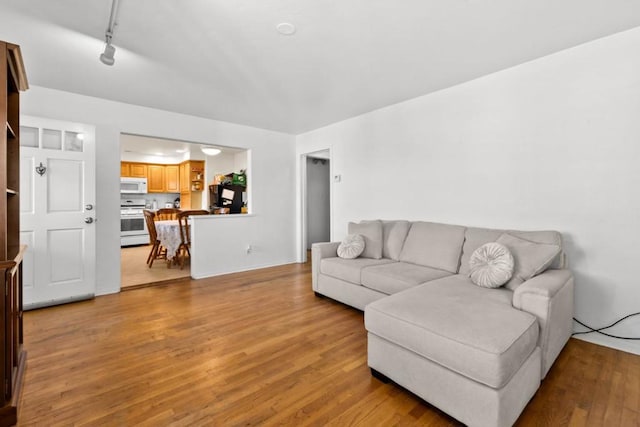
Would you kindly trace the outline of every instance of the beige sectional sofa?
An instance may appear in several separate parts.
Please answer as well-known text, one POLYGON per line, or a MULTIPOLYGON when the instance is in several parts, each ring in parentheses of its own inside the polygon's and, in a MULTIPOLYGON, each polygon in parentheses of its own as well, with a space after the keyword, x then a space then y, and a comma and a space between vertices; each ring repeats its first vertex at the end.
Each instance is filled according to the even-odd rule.
POLYGON ((365 253, 356 259, 345 259, 337 256, 338 242, 312 244, 312 285, 314 291, 364 311, 368 340, 368 364, 377 378, 392 380, 469 426, 508 426, 513 424, 534 394, 572 332, 574 282, 563 252, 561 234, 555 231, 509 231, 424 222, 392 221, 370 221, 349 225, 365 231, 365 253), (493 289, 478 286, 469 279, 469 260, 474 251, 486 243, 502 239, 505 234, 525 245, 513 249, 516 268, 533 267, 526 276, 515 276, 505 286, 493 289), (544 265, 536 266, 537 249, 558 246, 557 253, 544 265), (380 229, 380 234, 369 233, 373 229, 380 229))

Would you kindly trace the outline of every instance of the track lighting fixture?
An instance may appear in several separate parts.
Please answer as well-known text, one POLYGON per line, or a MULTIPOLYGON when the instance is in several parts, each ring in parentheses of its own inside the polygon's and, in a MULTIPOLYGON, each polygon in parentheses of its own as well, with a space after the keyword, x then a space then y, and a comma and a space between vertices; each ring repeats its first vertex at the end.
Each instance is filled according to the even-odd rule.
POLYGON ((105 47, 103 52, 100 56, 100 61, 106 65, 110 66, 114 65, 115 59, 114 57, 116 48, 112 44, 113 32, 116 25, 116 18, 118 6, 118 0, 112 0, 111 12, 107 29, 105 33, 105 47))
POLYGON ((114 65, 115 59, 114 57, 115 53, 115 47, 111 43, 111 37, 107 36, 106 44, 103 52, 100 56, 100 61, 106 65, 110 66, 114 65))

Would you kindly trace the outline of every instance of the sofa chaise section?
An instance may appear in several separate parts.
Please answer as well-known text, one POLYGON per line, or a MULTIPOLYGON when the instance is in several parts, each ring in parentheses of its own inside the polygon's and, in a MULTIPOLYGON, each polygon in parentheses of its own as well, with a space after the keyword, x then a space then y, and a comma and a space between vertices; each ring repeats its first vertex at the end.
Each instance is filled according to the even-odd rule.
POLYGON ((371 369, 393 380, 468 425, 487 426, 507 426, 513 423, 539 386, 541 365, 540 350, 537 346, 539 330, 536 317, 511 306, 511 291, 504 289, 489 292, 472 284, 466 276, 454 275, 426 283, 369 304, 365 310, 365 326, 368 332, 368 363, 371 369), (506 391, 510 394, 508 405, 496 398, 506 391), (466 378, 467 384, 461 387, 455 385, 460 377, 466 378), (426 370, 410 367, 428 365, 426 370), (435 381, 442 377, 442 385, 435 381), (450 377, 458 378, 452 383, 450 377))

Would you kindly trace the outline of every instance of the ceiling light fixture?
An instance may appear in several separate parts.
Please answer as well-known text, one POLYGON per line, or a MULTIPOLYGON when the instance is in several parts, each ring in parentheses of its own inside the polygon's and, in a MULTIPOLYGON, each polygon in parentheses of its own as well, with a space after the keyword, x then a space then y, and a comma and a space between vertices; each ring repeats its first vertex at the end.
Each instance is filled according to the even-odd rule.
POLYGON ((276 29, 280 34, 285 35, 292 35, 296 32, 296 28, 293 24, 286 22, 285 22, 278 24, 276 27, 276 29))
POLYGON ((105 33, 105 42, 106 44, 103 52, 100 56, 100 61, 106 65, 110 66, 114 65, 115 59, 114 57, 115 53, 115 47, 111 44, 113 36, 114 29, 116 25, 117 25, 115 21, 117 13, 118 5, 119 0, 112 0, 111 14, 110 15, 108 26, 105 33))
POLYGON ((220 154, 221 152, 221 150, 216 148, 210 147, 201 147, 201 151, 205 154, 210 156, 214 156, 220 154))

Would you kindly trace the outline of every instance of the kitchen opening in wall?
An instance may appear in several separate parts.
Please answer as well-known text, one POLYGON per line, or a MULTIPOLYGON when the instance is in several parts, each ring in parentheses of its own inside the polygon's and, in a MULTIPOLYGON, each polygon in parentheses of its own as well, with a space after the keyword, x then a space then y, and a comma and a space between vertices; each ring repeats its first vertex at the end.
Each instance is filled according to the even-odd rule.
POLYGON ((121 287, 124 289, 190 277, 190 241, 188 219, 179 220, 188 210, 190 214, 209 215, 241 215, 249 212, 251 208, 250 191, 250 151, 244 148, 230 147, 211 142, 192 142, 128 134, 120 134, 121 171, 120 192, 121 276, 121 287))

